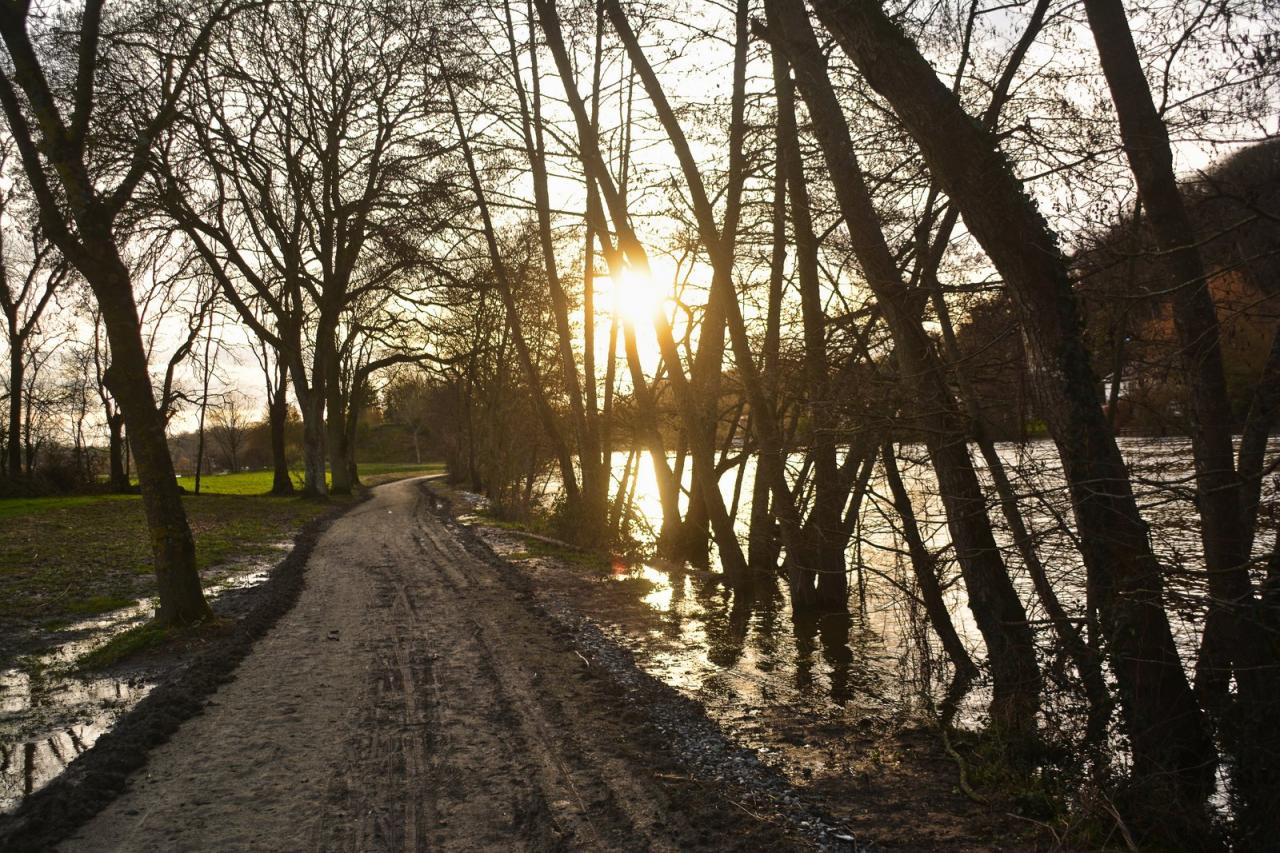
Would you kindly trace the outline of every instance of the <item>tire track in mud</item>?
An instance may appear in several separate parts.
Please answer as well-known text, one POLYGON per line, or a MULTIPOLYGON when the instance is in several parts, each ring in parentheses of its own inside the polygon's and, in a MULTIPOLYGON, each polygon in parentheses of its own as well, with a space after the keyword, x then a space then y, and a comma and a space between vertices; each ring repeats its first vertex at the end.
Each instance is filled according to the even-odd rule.
MULTIPOLYGON (((379 738, 370 755, 403 790, 422 792, 426 800, 419 810, 412 795, 404 797, 403 820, 358 821, 340 846, 350 849, 418 849, 424 840, 431 849, 499 848, 676 850, 677 844, 662 818, 668 807, 632 780, 637 768, 611 754, 611 744, 595 742, 616 721, 595 719, 599 699, 581 660, 516 598, 487 565, 466 552, 422 502, 415 507, 411 549, 405 543, 371 567, 378 573, 379 605, 391 614, 390 654, 380 656, 378 683, 386 687, 375 708, 400 707, 405 727, 426 726, 422 737, 379 738), (429 740, 430 761, 422 762, 423 742, 429 740), (409 662, 424 658, 431 664, 414 668, 409 662), (398 824, 405 828, 397 837, 388 830, 398 824), (426 720, 418 717, 422 706, 431 708, 426 720), (422 639, 436 640, 428 653, 422 639)), ((374 789, 358 814, 377 815, 377 804, 396 800, 394 791, 374 789)), ((385 719, 371 721, 371 731, 388 731, 385 719)))
POLYGON ((298 604, 261 641, 201 715, 187 721, 129 782, 129 790, 76 836, 65 849, 268 850, 416 851, 421 850, 785 850, 807 845, 778 824, 747 819, 712 786, 694 781, 622 687, 574 650, 571 633, 537 608, 529 593, 504 572, 504 566, 469 550, 436 514, 420 482, 404 481, 380 487, 365 505, 336 522, 316 548, 298 604))
MULTIPOLYGON (((538 766, 538 782, 560 834, 598 849, 610 842, 644 844, 651 850, 674 850, 656 819, 663 809, 646 792, 630 781, 634 769, 614 759, 602 745, 585 744, 598 729, 587 720, 566 727, 564 687, 584 679, 583 662, 567 654, 571 649, 564 640, 513 647, 510 638, 512 623, 496 624, 495 615, 514 593, 491 574, 493 569, 469 555, 432 515, 425 515, 423 549, 432 548, 445 559, 439 563, 458 598, 485 599, 467 610, 476 629, 471 633, 484 647, 486 663, 505 693, 506 702, 519 725, 525 748, 538 766), (538 652, 535 658, 528 657, 529 650, 538 652)), ((515 618, 536 634, 546 634, 546 626, 521 607, 515 618)), ((577 701, 579 714, 592 712, 587 702, 577 701)))

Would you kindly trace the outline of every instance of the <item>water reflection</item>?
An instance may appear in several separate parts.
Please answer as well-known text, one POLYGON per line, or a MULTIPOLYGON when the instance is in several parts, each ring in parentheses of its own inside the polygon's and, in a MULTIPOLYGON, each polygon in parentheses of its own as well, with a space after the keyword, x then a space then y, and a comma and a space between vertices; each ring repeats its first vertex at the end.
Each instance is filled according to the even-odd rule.
MULTIPOLYGON (((783 583, 772 577, 747 601, 715 583, 715 576, 658 563, 622 573, 654 584, 644 603, 664 614, 663 635, 711 668, 725 671, 713 679, 694 665, 663 657, 662 668, 674 678, 703 687, 710 682, 750 694, 754 688, 744 685, 785 667, 793 672, 796 693, 823 692, 831 701, 911 707, 920 701, 932 706, 942 702, 950 685, 949 675, 915 599, 913 574, 905 564, 895 511, 877 472, 870 482, 847 562, 856 575, 849 616, 791 618, 783 583), (789 638, 782 639, 778 620, 788 625, 789 638)), ((1167 576, 1174 631, 1189 666, 1194 660, 1205 593, 1200 560, 1199 521, 1187 483, 1192 475, 1190 443, 1182 438, 1120 438, 1119 445, 1132 474, 1136 495, 1167 576)), ((997 444, 1020 499, 1020 507, 1063 604, 1079 613, 1084 607, 1084 573, 1074 535, 1069 496, 1053 443, 997 444)), ((935 553, 946 553, 951 543, 938 490, 923 449, 903 446, 900 467, 927 546, 935 553)), ((957 631, 975 658, 985 657, 984 647, 953 565, 940 578, 957 631)), ((1039 625, 1046 620, 999 512, 991 513, 996 534, 1031 620, 1039 625)), ((661 510, 652 466, 646 456, 635 466, 635 511, 647 521, 640 529, 658 529, 661 510)), ((747 538, 755 465, 749 460, 740 484, 736 525, 743 542, 747 538)), ((981 690, 965 702, 959 721, 978 723, 984 697, 981 690)), ((1277 486, 1269 477, 1263 491, 1263 504, 1274 504, 1277 486)), ((726 476, 721 483, 727 502, 734 500, 735 477, 726 476)), ((1274 536, 1260 534, 1257 546, 1261 553, 1273 546, 1274 536)), ((628 454, 614 454, 616 473, 620 476, 628 454)), ((973 456, 981 478, 987 476, 980 453, 973 456)), ((798 453, 789 462, 797 471, 804 463, 798 453)))
MULTIPOLYGON (((719 582, 714 552, 711 572, 663 563, 614 567, 614 578, 636 584, 637 600, 652 613, 639 632, 625 627, 616 634, 650 673, 703 702, 714 717, 752 728, 742 720, 815 718, 840 720, 843 732, 860 720, 906 719, 943 712, 957 727, 983 727, 990 694, 989 681, 957 686, 919 602, 892 501, 877 472, 871 479, 847 561, 853 577, 849 613, 795 616, 790 609, 786 585, 778 576, 764 578, 750 594, 733 592, 719 582)), ((1135 492, 1167 577, 1173 628, 1189 668, 1194 662, 1204 598, 1198 518, 1186 485, 1192 473, 1188 440, 1125 438, 1119 444, 1133 475, 1135 492)), ((1020 499, 1020 507, 1063 604, 1077 613, 1083 611, 1084 574, 1074 537, 1070 501, 1055 448, 1050 442, 998 445, 1020 499)), ((956 567, 946 557, 951 546, 943 508, 923 448, 902 447, 900 468, 928 548, 941 555, 943 594, 960 638, 977 661, 985 658, 984 644, 969 609, 956 567)), ((1047 622, 998 511, 991 513, 997 537, 1027 611, 1043 638, 1047 622)), ((634 509, 646 519, 640 530, 660 527, 660 506, 650 463, 640 461, 634 509)), ((1078 722, 1068 691, 1045 696, 1044 725, 1056 728, 1078 722)), ((750 461, 742 478, 736 524, 745 543, 755 471, 750 461)), ((1264 487, 1263 503, 1274 504, 1277 484, 1269 481, 1264 487)), ((722 480, 727 502, 733 499, 734 476, 722 480)), ((1272 535, 1259 536, 1259 549, 1272 547, 1272 535)), ((980 454, 973 454, 981 478, 987 476, 980 454)), ((627 457, 619 453, 614 459, 619 475, 627 457)), ((798 455, 790 461, 796 469, 804 463, 798 455)))
POLYGON ((725 587, 714 574, 665 564, 644 564, 612 574, 614 581, 644 581, 647 587, 638 600, 658 614, 660 626, 651 638, 622 637, 641 658, 641 663, 667 681, 713 704, 724 703, 752 707, 781 703, 824 706, 853 706, 881 713, 893 702, 883 682, 894 676, 896 662, 875 631, 868 630, 861 615, 844 613, 792 616, 783 585, 775 578, 763 579, 751 592, 736 592, 725 587))
MULTIPOLYGON (((70 625, 58 633, 67 640, 21 660, 20 665, 0 672, 0 813, 14 809, 27 796, 48 784, 152 690, 155 684, 145 672, 118 677, 98 677, 78 672, 74 665, 83 656, 104 644, 109 638, 144 622, 154 610, 154 602, 146 601, 135 606, 124 608, 70 625)), ((213 603, 223 594, 260 585, 269 578, 271 558, 223 567, 217 579, 206 577, 207 595, 213 603)), ((281 551, 290 543, 281 543, 281 551)))

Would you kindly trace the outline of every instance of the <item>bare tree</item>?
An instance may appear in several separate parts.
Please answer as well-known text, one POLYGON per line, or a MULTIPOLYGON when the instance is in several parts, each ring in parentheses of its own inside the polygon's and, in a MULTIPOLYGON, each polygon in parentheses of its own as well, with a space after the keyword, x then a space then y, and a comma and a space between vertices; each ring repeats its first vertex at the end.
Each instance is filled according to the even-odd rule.
MULTIPOLYGON (((432 135, 437 128, 431 90, 436 85, 422 61, 431 39, 425 10, 375 10, 304 2, 266 7, 244 16, 217 42, 190 95, 187 115, 171 144, 156 156, 154 204, 177 222, 200 253, 243 322, 287 364, 304 423, 305 490, 313 495, 326 493, 325 464, 327 455, 335 492, 349 492, 352 461, 344 451, 348 405, 341 380, 341 328, 347 315, 371 296, 389 290, 412 303, 414 290, 433 282, 427 245, 438 225, 436 205, 442 201, 431 167, 439 152, 432 135)), ((364 316, 347 329, 371 323, 364 316)))
POLYGON ((199 621, 209 616, 196 571, 194 542, 180 498, 164 432, 164 420, 152 390, 129 273, 117 244, 116 221, 142 178, 151 146, 168 124, 216 27, 235 9, 228 1, 190 16, 173 15, 171 9, 138 7, 110 20, 105 41, 103 2, 91 0, 80 11, 55 20, 30 18, 27 4, 0 7, 0 30, 7 52, 7 64, 0 76, 0 101, 33 193, 44 234, 85 278, 98 301, 111 345, 112 361, 103 378, 123 411, 139 474, 154 552, 159 602, 155 621, 166 624, 199 621), (103 60, 108 54, 117 57, 115 64, 137 72, 132 91, 111 94, 103 60), (104 118, 128 140, 109 157, 95 137, 104 118), (115 98, 110 117, 101 115, 104 92, 115 98))
POLYGON ((210 415, 211 427, 209 431, 211 438, 222 454, 223 461, 229 473, 237 473, 240 468, 240 456, 252 425, 251 411, 243 395, 233 390, 224 394, 221 400, 210 415))
MULTIPOLYGON (((67 278, 69 269, 50 242, 43 237, 28 204, 19 191, 18 177, 14 176, 15 183, 0 196, 0 218, 11 222, 32 221, 34 225, 25 233, 0 227, 0 311, 4 317, 4 334, 9 356, 8 388, 10 387, 5 470, 12 479, 19 479, 23 473, 21 436, 23 420, 23 395, 17 390, 23 388, 30 340, 39 332, 41 320, 53 297, 67 278)), ((0 150, 0 171, 4 171, 12 154, 12 145, 6 144, 0 150)))

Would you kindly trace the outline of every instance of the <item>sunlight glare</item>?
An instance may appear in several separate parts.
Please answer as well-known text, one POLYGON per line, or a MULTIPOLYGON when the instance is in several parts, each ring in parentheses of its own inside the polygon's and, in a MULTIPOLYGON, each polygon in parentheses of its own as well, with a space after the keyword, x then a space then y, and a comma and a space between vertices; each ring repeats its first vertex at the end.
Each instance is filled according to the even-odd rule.
POLYGON ((634 268, 628 268, 623 274, 620 281, 614 281, 611 290, 611 309, 622 318, 641 325, 651 322, 656 311, 667 297, 662 288, 651 275, 634 268))

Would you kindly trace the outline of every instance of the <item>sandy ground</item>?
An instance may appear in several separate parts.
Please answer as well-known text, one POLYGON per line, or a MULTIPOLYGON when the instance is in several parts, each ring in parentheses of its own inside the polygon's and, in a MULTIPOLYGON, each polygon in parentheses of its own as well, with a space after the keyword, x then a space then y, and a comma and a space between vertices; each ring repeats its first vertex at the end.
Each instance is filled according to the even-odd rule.
POLYGON ((597 676, 557 627, 502 578, 493 565, 470 555, 428 508, 419 480, 380 486, 373 497, 334 523, 319 542, 308 566, 306 586, 296 606, 258 643, 236 673, 168 742, 153 751, 124 794, 58 848, 62 850, 559 850, 789 849, 796 840, 773 825, 750 819, 710 788, 688 779, 607 679, 597 676))

